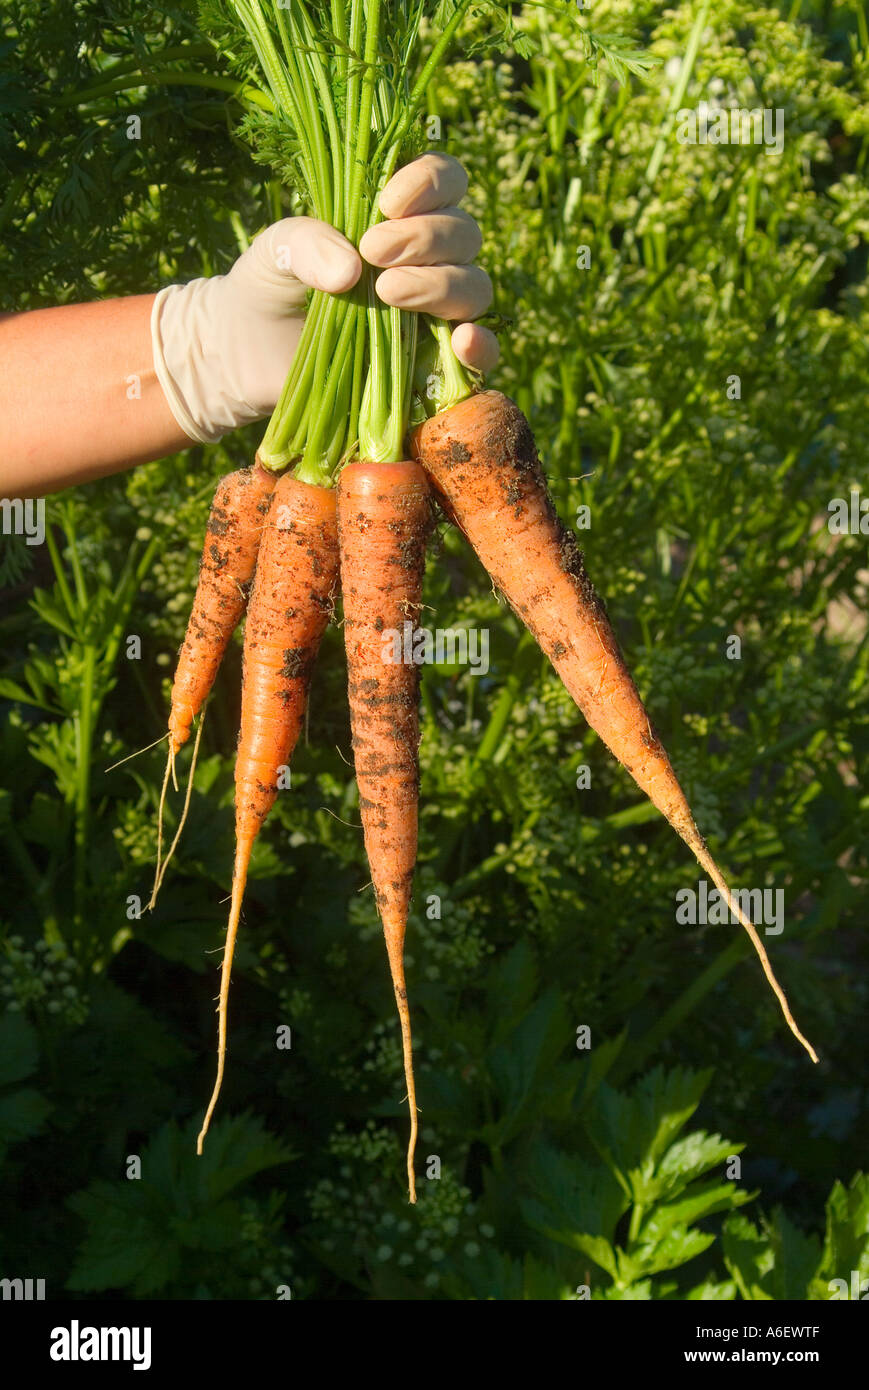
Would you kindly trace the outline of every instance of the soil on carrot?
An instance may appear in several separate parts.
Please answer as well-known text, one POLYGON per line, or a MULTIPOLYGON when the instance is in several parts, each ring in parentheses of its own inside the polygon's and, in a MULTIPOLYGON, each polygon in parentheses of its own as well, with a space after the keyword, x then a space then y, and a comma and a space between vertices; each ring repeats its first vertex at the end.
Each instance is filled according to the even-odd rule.
MULTIPOLYGON (((534 495, 539 506, 539 482, 545 478, 533 435, 526 419, 515 403, 492 392, 492 400, 497 406, 497 419, 480 430, 472 431, 467 441, 448 436, 433 443, 432 453, 449 473, 454 484, 466 496, 475 496, 474 476, 484 469, 488 479, 500 471, 503 496, 517 520, 521 520, 525 499, 534 495)), ((607 609, 586 571, 583 554, 575 539, 563 524, 547 491, 544 501, 547 515, 557 528, 561 567, 573 580, 584 603, 608 622, 607 609)), ((551 653, 557 657, 565 654, 566 649, 551 653)), ((452 508, 443 508, 452 520, 452 508)))
POLYGON ((284 658, 284 664, 279 673, 283 677, 297 679, 302 679, 310 675, 312 665, 314 657, 310 649, 300 647, 285 650, 283 654, 284 658))

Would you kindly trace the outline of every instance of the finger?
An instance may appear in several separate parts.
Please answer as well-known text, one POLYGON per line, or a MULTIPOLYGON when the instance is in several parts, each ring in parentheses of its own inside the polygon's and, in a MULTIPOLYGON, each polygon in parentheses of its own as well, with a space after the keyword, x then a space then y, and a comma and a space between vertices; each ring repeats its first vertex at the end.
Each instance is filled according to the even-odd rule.
POLYGON ((491 331, 479 325, 470 323, 462 323, 452 332, 451 341, 453 349, 460 361, 467 366, 485 374, 493 370, 499 360, 500 352, 498 340, 491 331))
POLYGON ((447 319, 473 319, 479 317, 490 306, 493 296, 492 284, 487 274, 477 266, 440 265, 427 267, 397 267, 384 270, 376 281, 377 294, 388 304, 405 309, 425 312, 447 319))
POLYGON ((306 286, 335 294, 347 291, 357 282, 362 268, 361 258, 349 241, 327 223, 307 217, 296 217, 282 220, 269 228, 264 249, 271 262, 271 268, 276 276, 293 276, 306 286))
POLYGON ((450 208, 442 212, 383 222, 365 232, 360 242, 360 254, 372 265, 383 267, 407 265, 469 264, 478 256, 482 243, 482 234, 475 220, 467 213, 457 208, 450 208))
POLYGON ((468 180, 463 166, 451 156, 440 153, 428 153, 419 157, 397 171, 389 181, 380 196, 379 207, 384 216, 390 219, 400 218, 435 211, 458 204, 467 192, 468 180))

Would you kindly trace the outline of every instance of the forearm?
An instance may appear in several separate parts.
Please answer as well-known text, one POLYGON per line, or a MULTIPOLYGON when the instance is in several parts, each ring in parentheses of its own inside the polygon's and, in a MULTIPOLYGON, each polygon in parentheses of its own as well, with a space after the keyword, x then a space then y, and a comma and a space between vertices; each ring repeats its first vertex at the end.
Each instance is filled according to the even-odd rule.
POLYGON ((154 295, 141 296, 30 311, 0 319, 0 418, 4 443, 0 456, 0 496, 25 498, 43 495, 190 447, 191 441, 173 417, 156 375, 152 351, 150 321, 154 295))
MULTIPOLYGON (((301 336, 308 288, 344 295, 357 283, 363 264, 359 252, 328 224, 299 216, 278 221, 256 237, 227 273, 169 286, 162 292, 152 340, 153 294, 0 316, 0 497, 36 497, 163 457, 269 416, 280 395, 301 336)), ((471 261, 479 247, 480 232, 456 204, 467 188, 466 174, 452 157, 429 152, 396 173, 383 193, 385 219, 366 234, 364 256, 380 270, 376 289, 386 303, 443 318, 476 318, 491 301, 491 282, 471 261)), ((456 329, 452 346, 466 365, 485 371, 497 361, 497 342, 488 330, 467 321, 456 329)))

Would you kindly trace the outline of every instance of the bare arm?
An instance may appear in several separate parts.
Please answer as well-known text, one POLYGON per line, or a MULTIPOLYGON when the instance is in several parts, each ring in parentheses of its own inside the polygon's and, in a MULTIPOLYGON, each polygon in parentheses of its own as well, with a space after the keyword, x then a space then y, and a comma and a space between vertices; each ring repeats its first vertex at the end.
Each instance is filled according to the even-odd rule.
POLYGON ((155 373, 150 326, 153 294, 122 299, 36 310, 6 317, 0 321, 0 417, 4 444, 0 453, 0 495, 7 497, 37 497, 190 447, 191 441, 173 417, 155 373))
MULTIPOLYGON (((268 416, 278 398, 301 333, 307 287, 340 294, 356 283, 363 267, 360 255, 334 228, 300 216, 271 224, 235 263, 229 273, 166 288, 153 315, 155 294, 44 309, 0 318, 0 497, 37 497, 185 449, 195 440, 217 440, 227 431, 268 416)), ((476 223, 457 206, 467 189, 466 173, 453 157, 431 152, 399 170, 381 196, 386 220, 367 232, 360 246, 369 262, 381 269, 376 288, 385 302, 455 320, 478 318, 491 301, 491 281, 473 262, 482 241, 476 223)), ((453 347, 465 364, 486 372, 497 362, 498 345, 492 333, 471 321, 457 324, 453 347)))

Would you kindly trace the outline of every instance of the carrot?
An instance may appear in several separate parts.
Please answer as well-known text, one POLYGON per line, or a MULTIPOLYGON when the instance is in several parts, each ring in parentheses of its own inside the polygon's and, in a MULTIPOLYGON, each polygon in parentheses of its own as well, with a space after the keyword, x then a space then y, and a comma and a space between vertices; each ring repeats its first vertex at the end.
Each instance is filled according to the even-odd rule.
POLYGON ((302 483, 288 473, 277 482, 263 533, 250 600, 244 640, 242 705, 235 775, 235 857, 230 911, 220 981, 217 1077, 196 1146, 200 1154, 221 1087, 225 1066, 229 983, 241 907, 254 842, 276 798, 279 770, 289 762, 303 725, 310 679, 322 637, 332 613, 338 570, 335 491, 302 483))
POLYGON ((340 474, 338 488, 338 522, 352 739, 365 845, 384 934, 402 1033, 404 1065, 411 1124, 407 1161, 410 1202, 416 1202, 414 1166, 417 1120, 410 1023, 404 969, 404 945, 417 847, 419 717, 418 712, 419 669, 414 663, 389 662, 385 642, 393 632, 405 635, 405 622, 415 623, 420 609, 426 544, 433 518, 430 491, 421 466, 407 461, 386 463, 352 462, 340 474))
POLYGON ((255 568, 261 533, 276 477, 258 464, 226 475, 217 486, 209 516, 196 593, 174 677, 169 720, 170 750, 175 755, 189 737, 192 722, 209 694, 225 650, 243 614, 255 568))
POLYGON ((262 527, 277 476, 256 463, 253 467, 241 469, 223 477, 217 485, 209 516, 196 591, 173 681, 169 721, 169 753, 159 801, 157 860, 154 885, 148 907, 153 910, 166 869, 181 835, 188 808, 198 742, 190 774, 184 809, 173 843, 164 861, 162 854, 163 811, 170 773, 174 779, 176 754, 189 738, 192 723, 209 695, 226 648, 244 611, 256 563, 262 527))
POLYGON ((698 859, 748 933, 790 1029, 816 1062, 818 1057, 797 1026, 753 924, 730 893, 721 870, 711 856, 666 753, 652 725, 621 652, 603 603, 586 573, 580 550, 558 517, 549 494, 528 423, 516 404, 498 392, 484 390, 425 422, 413 433, 413 450, 493 580, 549 658, 584 717, 698 859))

